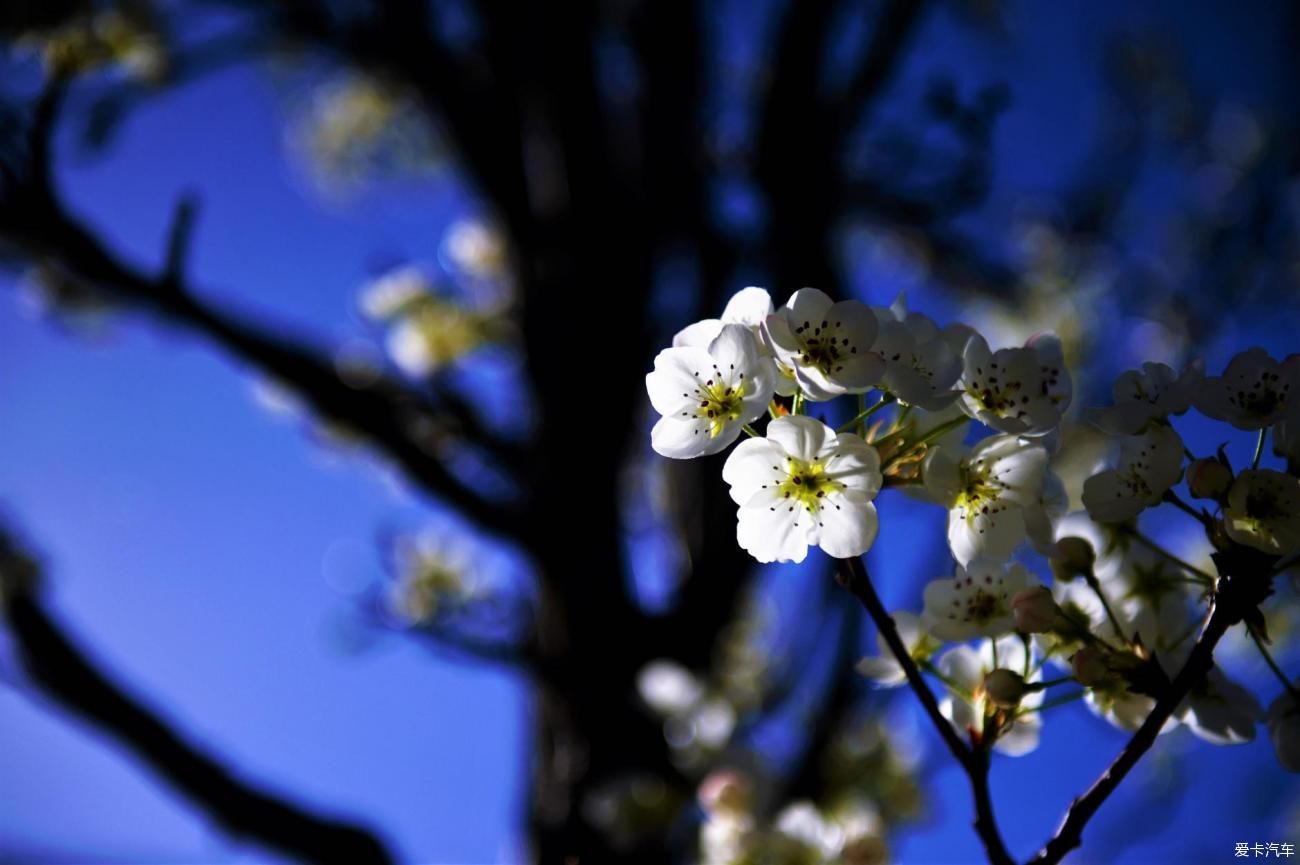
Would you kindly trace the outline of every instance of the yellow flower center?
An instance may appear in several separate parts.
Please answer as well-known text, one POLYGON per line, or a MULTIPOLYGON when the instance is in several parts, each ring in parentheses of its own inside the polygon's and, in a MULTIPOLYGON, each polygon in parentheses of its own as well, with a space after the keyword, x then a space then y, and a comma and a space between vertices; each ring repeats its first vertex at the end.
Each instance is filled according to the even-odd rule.
POLYGON ((981 457, 973 463, 962 462, 961 473, 963 485, 958 494, 955 506, 968 521, 974 519, 976 515, 995 513, 1005 509, 1006 505, 999 502, 999 497, 1007 489, 1006 485, 995 477, 990 465, 981 457))
POLYGON ((819 510, 826 494, 845 489, 843 483, 834 480, 826 474, 824 465, 821 461, 805 462, 793 457, 787 457, 787 476, 777 488, 783 498, 803 507, 811 513, 819 510))
POLYGON ((710 379, 696 385, 696 394, 698 405, 695 411, 696 416, 710 421, 709 432, 710 437, 716 437, 722 433, 726 424, 737 420, 741 417, 743 406, 743 398, 747 390, 747 384, 742 381, 733 387, 724 385, 720 379, 710 379))

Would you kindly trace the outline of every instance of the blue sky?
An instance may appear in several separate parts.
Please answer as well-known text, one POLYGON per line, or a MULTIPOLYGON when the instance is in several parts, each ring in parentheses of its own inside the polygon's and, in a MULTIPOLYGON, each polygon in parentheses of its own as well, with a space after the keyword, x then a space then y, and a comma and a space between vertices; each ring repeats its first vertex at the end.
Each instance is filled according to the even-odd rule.
MULTIPOLYGON (((0 297, 0 507, 9 507, 49 564, 49 596, 62 620, 120 679, 252 778, 323 808, 370 820, 410 862, 517 862, 527 753, 527 692, 507 675, 445 661, 401 636, 365 640, 350 613, 355 600, 339 587, 381 578, 375 535, 385 526, 417 524, 431 509, 371 461, 317 444, 300 422, 274 417, 254 401, 250 373, 194 338, 159 329, 134 316, 113 318, 101 336, 72 335, 31 317, 6 285, 0 297)), ((191 265, 206 298, 330 346, 367 336, 355 309, 355 292, 378 257, 429 257, 448 222, 466 207, 467 193, 447 174, 337 202, 317 196, 284 145, 284 97, 258 68, 240 67, 151 102, 130 118, 107 155, 87 159, 66 141, 58 175, 67 197, 111 242, 141 264, 157 263, 171 209, 181 192, 196 191, 202 203, 191 265)), ((1053 192, 1083 156, 1101 99, 1095 61, 1104 34, 1156 20, 1198 57, 1191 77, 1225 97, 1294 108, 1274 27, 1282 5, 1261 3, 1229 15, 1230 4, 1156 4, 1122 15, 1123 4, 1021 4, 1008 42, 974 46, 946 14, 934 17, 898 87, 903 99, 938 69, 963 80, 1008 77, 1015 98, 994 139, 999 196, 969 220, 971 231, 994 233, 1018 197, 1053 192)), ((0 854, 60 861, 268 862, 261 851, 233 846, 117 750, 28 693, 0 686, 0 854)), ((1277 770, 1266 737, 1241 748, 1211 748, 1178 736, 1193 756, 1170 784, 1185 792, 1167 826, 1156 825, 1122 851, 1104 844, 1152 815, 1140 802, 1163 776, 1145 764, 1097 820, 1100 845, 1077 861, 1226 861, 1235 841, 1287 841, 1277 802, 1294 801, 1300 788, 1277 770)), ((993 786, 1011 849, 1028 854, 1123 742, 1121 735, 1076 706, 1048 718, 1042 748, 1030 757, 996 763, 993 786)), ((937 774, 932 819, 898 840, 900 862, 977 861, 964 777, 945 768, 937 774)), ((1214 368, 1250 339, 1280 354, 1294 348, 1294 300, 1281 317, 1249 311, 1202 348, 1214 368)), ((1158 166, 1144 182, 1134 221, 1169 206, 1158 166)), ((883 588, 888 603, 913 604, 924 578, 883 588)), ((941 541, 938 513, 916 518, 916 536, 941 541)), ((1271 696, 1261 665, 1247 656, 1245 670, 1271 696)), ((12 658, 0 653, 0 675, 16 681, 12 658)), ((901 565, 877 552, 877 569, 901 565)))

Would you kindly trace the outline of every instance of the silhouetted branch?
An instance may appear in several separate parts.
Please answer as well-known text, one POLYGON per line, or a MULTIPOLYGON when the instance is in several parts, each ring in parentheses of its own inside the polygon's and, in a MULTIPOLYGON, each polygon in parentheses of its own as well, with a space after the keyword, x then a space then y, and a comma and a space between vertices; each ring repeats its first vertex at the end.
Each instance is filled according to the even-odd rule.
POLYGON ((894 623, 877 594, 864 565, 859 558, 840 560, 843 568, 837 575, 840 584, 857 597, 869 614, 892 654, 903 670, 908 682, 948 749, 967 774, 972 788, 976 817, 974 825, 992 865, 1014 865, 998 830, 988 789, 989 754, 986 747, 971 748, 961 741, 952 725, 943 715, 933 694, 898 633, 894 623))
MULTIPOLYGON (((487 530, 508 537, 519 536, 518 503, 488 498, 452 473, 440 458, 453 433, 440 415, 418 394, 389 377, 362 386, 342 381, 329 359, 316 351, 242 321, 198 300, 180 270, 192 217, 187 203, 179 205, 167 244, 166 264, 160 276, 151 276, 126 263, 65 209, 49 179, 47 166, 55 96, 43 97, 37 112, 25 172, 0 190, 0 239, 35 261, 56 264, 69 276, 122 305, 150 312, 169 324, 197 332, 303 398, 320 416, 359 435, 398 465, 418 486, 450 503, 487 530)), ((495 439, 481 426, 474 427, 478 444, 491 455, 495 439)))
POLYGON ((1202 682, 1214 664, 1213 651, 1229 628, 1238 623, 1271 593, 1270 574, 1274 559, 1264 559, 1259 553, 1238 551, 1234 554, 1215 554, 1221 575, 1210 615, 1186 661, 1133 736, 1115 759, 1087 791, 1072 802, 1061 826, 1039 853, 1029 861, 1029 865, 1055 865, 1070 851, 1080 846, 1084 827, 1153 744, 1163 726, 1189 693, 1202 682))
POLYGON ((924 0, 895 0, 884 8, 875 24, 864 60, 847 83, 838 101, 838 129, 841 136, 851 133, 852 128, 863 121, 866 113, 874 103, 894 73, 910 38, 920 23, 927 4, 924 0))
POLYGON ((115 738, 230 835, 244 838, 302 861, 316 863, 388 863, 393 861, 382 843, 367 829, 319 817, 257 788, 175 733, 162 719, 120 689, 85 657, 47 614, 27 578, 12 580, 7 573, 14 568, 25 571, 29 562, 0 531, 0 608, 27 672, 42 693, 86 723, 115 738))

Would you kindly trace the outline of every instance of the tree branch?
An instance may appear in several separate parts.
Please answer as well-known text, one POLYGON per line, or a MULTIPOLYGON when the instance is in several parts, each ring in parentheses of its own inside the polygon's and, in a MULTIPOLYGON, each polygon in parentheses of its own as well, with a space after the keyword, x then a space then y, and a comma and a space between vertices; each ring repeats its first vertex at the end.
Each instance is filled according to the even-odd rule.
POLYGON ((212 818, 225 833, 248 839, 299 860, 315 863, 388 863, 393 860, 380 840, 366 829, 313 815, 237 778, 229 769, 182 738, 161 719, 124 692, 95 667, 49 617, 33 591, 30 578, 10 579, 11 570, 24 575, 31 566, 0 530, 0 608, 27 672, 40 691, 83 721, 113 737, 162 777, 172 788, 212 818))
MULTIPOLYGON (((52 89, 39 105, 25 171, 0 189, 0 239, 33 260, 53 263, 76 280, 99 291, 116 303, 150 312, 172 325, 196 332, 300 395, 315 412, 355 433, 389 457, 419 486, 453 505, 490 532, 510 538, 519 537, 519 503, 488 498, 453 474, 439 457, 453 435, 452 426, 419 395, 388 376, 359 387, 342 380, 327 356, 244 322, 198 300, 180 273, 192 219, 192 204, 180 203, 170 231, 165 265, 160 276, 149 275, 124 262, 66 210, 51 184, 47 164, 57 89, 52 89)), ((479 425, 477 443, 488 455, 507 451, 479 425)))
POLYGON ((1013 865, 1013 861, 999 833, 988 788, 989 756, 987 750, 971 748, 961 741, 952 725, 943 715, 933 694, 898 633, 894 623, 880 599, 860 558, 839 560, 842 567, 837 573, 838 582, 859 599, 870 616, 894 657, 902 668, 910 686, 947 747, 966 773, 971 784, 976 814, 975 829, 984 845, 989 861, 995 865, 1013 865))
POLYGON ((1216 562, 1222 574, 1209 618, 1186 661, 1133 736, 1110 765, 1086 792, 1074 800, 1057 832, 1028 865, 1055 865, 1070 851, 1080 846, 1084 827, 1152 745, 1165 723, 1192 689, 1199 685, 1212 667, 1215 647, 1230 627, 1238 623, 1271 592, 1270 572, 1274 559, 1263 560, 1258 553, 1237 549, 1226 554, 1216 554, 1216 562))

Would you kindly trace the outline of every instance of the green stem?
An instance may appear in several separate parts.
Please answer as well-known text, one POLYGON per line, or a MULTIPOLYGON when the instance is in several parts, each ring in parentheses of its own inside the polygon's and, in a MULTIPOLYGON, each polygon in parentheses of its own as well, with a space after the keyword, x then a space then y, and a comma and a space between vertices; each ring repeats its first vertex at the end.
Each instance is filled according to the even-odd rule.
POLYGON ((1212 522, 1208 517, 1195 509, 1184 501, 1175 493, 1171 490, 1165 492, 1163 499, 1172 504, 1191 516, 1208 529, 1212 528, 1212 522))
POLYGON ((758 437, 761 435, 749 424, 744 424, 742 427, 743 431, 750 437, 758 437))
POLYGON ((774 400, 768 404, 768 414, 770 419, 776 419, 780 416, 777 402, 774 400))
POLYGON ((1254 642, 1269 667, 1279 680, 1295 702, 1300 706, 1300 691, 1285 674, 1280 668, 1259 635, 1254 628, 1248 628, 1254 642))
POLYGON ((948 689, 968 702, 974 703, 974 695, 941 671, 931 662, 927 660, 919 660, 918 666, 944 684, 948 689))
POLYGON ((1024 710, 1025 713, 1036 712, 1043 712, 1050 709, 1076 701, 1086 694, 1086 689, 1075 692, 1048 700, 1041 704, 1037 707, 1024 710))
POLYGON ((1083 575, 1086 582, 1098 597, 1111 624, 1122 643, 1128 643, 1126 635, 1111 607, 1094 572, 1090 568, 1083 575))
POLYGON ((803 405, 804 401, 802 392, 796 392, 793 398, 792 405, 792 409, 791 413, 795 415, 799 415, 803 414, 803 405))
POLYGON ((1059 678, 1033 683, 1027 683, 1027 686, 1030 691, 1041 691, 1054 686, 1075 681, 1072 676, 1064 676, 1059 678))
MULTIPOLYGON (((882 465, 882 470, 889 468, 894 463, 920 446, 928 444, 970 420, 963 415, 949 420, 928 431, 910 445, 905 447, 895 454, 882 465)), ((896 433, 881 440, 881 444, 898 433, 896 433)))
POLYGON ((878 401, 869 407, 861 408, 862 403, 865 402, 865 395, 859 395, 859 405, 861 409, 854 418, 837 428, 836 432, 845 432, 853 429, 856 424, 859 429, 859 435, 865 436, 865 428, 866 420, 883 408, 895 402, 895 398, 887 393, 878 401))
POLYGON ((1260 429, 1256 446, 1252 462, 1252 469, 1257 469, 1261 461, 1265 446, 1268 431, 1269 427, 1264 427, 1260 429))
POLYGON ((1216 578, 1204 571, 1194 566, 1171 553, 1155 541, 1135 528, 1130 533, 1133 538, 1148 549, 1173 564, 1198 578, 1198 581, 1211 586, 1215 583, 1216 578))

